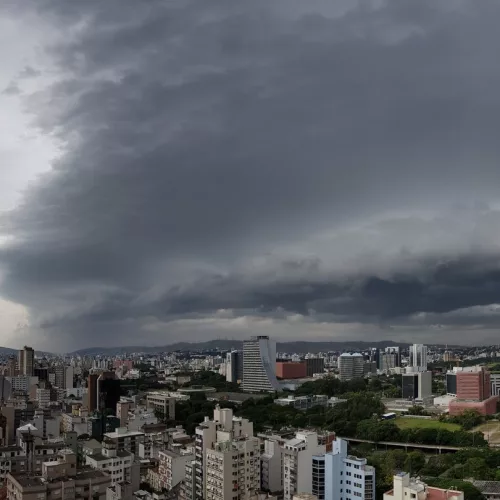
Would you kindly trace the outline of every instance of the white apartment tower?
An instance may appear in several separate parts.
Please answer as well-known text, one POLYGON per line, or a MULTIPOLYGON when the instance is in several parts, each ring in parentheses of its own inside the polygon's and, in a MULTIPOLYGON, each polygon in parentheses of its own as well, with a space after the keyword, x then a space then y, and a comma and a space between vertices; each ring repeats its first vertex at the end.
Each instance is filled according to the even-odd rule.
POLYGON ((427 371, 427 346, 420 344, 413 344, 410 348, 410 356, 409 367, 411 369, 406 371, 417 372, 423 372, 427 371))
POLYGON ((246 491, 251 492, 258 491, 260 487, 259 443, 253 432, 253 424, 246 419, 234 417, 231 409, 222 409, 217 405, 212 421, 208 417, 196 428, 195 447, 195 496, 197 500, 207 500, 246 499, 246 491), (228 485, 230 485, 231 493, 228 497, 228 485), (239 481, 233 484, 233 478, 239 481))
POLYGON ((325 454, 325 486, 324 491, 325 493, 324 500, 337 500, 341 498, 344 500, 375 500, 375 469, 367 464, 366 459, 347 455, 347 441, 338 439, 332 443, 332 452, 325 454))
POLYGON ((243 346, 243 391, 254 392, 267 391, 272 392, 280 389, 280 385, 276 377, 276 344, 267 336, 255 336, 249 340, 245 340, 243 346))
POLYGON ((300 493, 307 493, 311 494, 313 489, 313 470, 312 466, 313 460, 313 456, 325 454, 326 446, 318 444, 318 436, 316 432, 307 431, 297 432, 296 437, 285 442, 283 446, 284 450, 283 463, 283 478, 284 500, 292 500, 293 496, 300 493))
POLYGON ((358 378, 364 378, 364 359, 362 355, 358 353, 351 354, 349 353, 344 353, 339 356, 338 361, 338 365, 340 377, 340 380, 345 381, 358 378))

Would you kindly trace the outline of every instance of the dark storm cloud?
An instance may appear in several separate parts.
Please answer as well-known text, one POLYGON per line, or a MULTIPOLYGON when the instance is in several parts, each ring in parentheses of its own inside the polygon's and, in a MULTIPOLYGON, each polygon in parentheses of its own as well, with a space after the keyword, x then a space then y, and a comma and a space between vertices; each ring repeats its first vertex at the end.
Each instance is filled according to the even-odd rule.
POLYGON ((40 129, 61 141, 65 150, 53 170, 27 192, 23 204, 5 219, 5 231, 16 237, 0 254, 4 269, 2 295, 28 306, 35 323, 89 331, 89 343, 97 324, 110 322, 109 335, 120 331, 124 322, 212 313, 219 308, 265 313, 279 307, 305 315, 315 312, 358 321, 403 319, 419 312, 440 313, 498 301, 496 261, 473 273, 464 262, 483 263, 474 253, 457 260, 453 244, 440 246, 438 259, 451 257, 453 270, 444 271, 437 261, 422 265, 427 255, 414 255, 413 273, 399 274, 397 258, 392 271, 340 269, 325 262, 318 268, 307 266, 294 281, 294 271, 279 262, 280 276, 254 274, 245 263, 256 257, 377 214, 424 209, 438 211, 444 206, 463 200, 496 200, 499 179, 500 70, 495 63, 499 37, 496 22, 500 9, 496 2, 380 1, 357 6, 355 2, 254 1, 178 2, 127 0, 72 2, 59 0, 22 0, 10 6, 10 16, 33 10, 55 26, 64 26, 63 40, 48 49, 62 73, 58 81, 30 98, 40 129))

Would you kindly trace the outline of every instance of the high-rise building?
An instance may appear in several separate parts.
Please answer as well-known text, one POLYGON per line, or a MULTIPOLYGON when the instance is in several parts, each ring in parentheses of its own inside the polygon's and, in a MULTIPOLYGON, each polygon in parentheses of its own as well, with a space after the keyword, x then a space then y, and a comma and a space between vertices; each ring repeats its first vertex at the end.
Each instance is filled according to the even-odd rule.
POLYGON ((59 364, 54 367, 55 381, 54 385, 58 388, 63 389, 65 388, 65 367, 63 364, 59 364))
POLYGON ((88 386, 88 409, 90 413, 95 412, 98 408, 98 396, 97 381, 101 373, 90 373, 88 377, 87 388, 88 386))
POLYGON ((121 391, 120 381, 116 376, 115 372, 106 371, 100 374, 97 381, 97 407, 99 411, 110 410, 115 414, 117 404, 120 399, 121 391))
POLYGON ((338 360, 339 376, 340 380, 345 381, 351 380, 357 378, 363 378, 364 374, 364 359, 362 355, 358 353, 351 354, 349 353, 344 353, 339 356, 338 360))
POLYGON ((283 448, 283 478, 284 500, 291 500, 295 494, 302 493, 312 493, 313 483, 313 471, 312 464, 313 456, 318 455, 323 455, 326 451, 326 445, 319 444, 317 432, 309 431, 297 432, 295 437, 285 442, 283 448))
POLYGON ((227 353, 226 358, 226 382, 240 383, 243 378, 243 352, 238 350, 234 350, 227 353))
POLYGON ((325 500, 336 500, 340 498, 347 500, 375 500, 375 469, 371 466, 367 465, 367 460, 363 458, 358 458, 347 454, 347 441, 338 439, 333 442, 332 452, 325 454, 325 496, 325 500))
POLYGON ((24 346, 24 349, 19 350, 18 359, 18 367, 19 375, 24 375, 30 377, 34 375, 34 351, 32 347, 24 346))
POLYGON ((218 405, 214 411, 213 420, 207 418, 196 428, 195 449, 195 495, 198 500, 220 500, 232 499, 236 494, 238 498, 244 499, 249 498, 260 489, 260 446, 258 438, 254 437, 253 424, 245 418, 234 417, 231 409, 221 409, 218 405))
POLYGON ((446 374, 446 391, 447 395, 456 396, 457 394, 457 373, 454 371, 448 371, 446 374))
POLYGON ((409 367, 411 369, 406 371, 419 372, 423 372, 427 371, 427 346, 420 344, 413 344, 410 348, 410 354, 409 367))
POLYGON ((414 399, 422 400, 432 395, 432 372, 427 371, 423 372, 415 372, 402 374, 402 397, 405 399, 409 399, 416 400, 414 399))
POLYGON ((269 392, 280 390, 280 385, 276 377, 275 367, 276 361, 276 344, 267 336, 257 336, 243 342, 243 390, 250 392, 270 391, 269 392))

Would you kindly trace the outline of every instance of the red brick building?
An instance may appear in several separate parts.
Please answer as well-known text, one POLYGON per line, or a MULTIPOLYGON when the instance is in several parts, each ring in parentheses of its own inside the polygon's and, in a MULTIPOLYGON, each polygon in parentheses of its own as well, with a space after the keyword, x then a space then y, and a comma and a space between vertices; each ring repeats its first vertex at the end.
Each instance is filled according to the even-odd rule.
POLYGON ((498 396, 491 396, 491 388, 490 373, 482 367, 474 367, 461 371, 457 371, 456 377, 457 393, 457 399, 449 403, 449 415, 459 415, 464 411, 470 409, 475 410, 482 415, 488 415, 496 413, 498 396))
POLYGON ((290 379, 305 378, 307 374, 307 367, 305 362, 276 362, 276 377, 283 379, 290 379))

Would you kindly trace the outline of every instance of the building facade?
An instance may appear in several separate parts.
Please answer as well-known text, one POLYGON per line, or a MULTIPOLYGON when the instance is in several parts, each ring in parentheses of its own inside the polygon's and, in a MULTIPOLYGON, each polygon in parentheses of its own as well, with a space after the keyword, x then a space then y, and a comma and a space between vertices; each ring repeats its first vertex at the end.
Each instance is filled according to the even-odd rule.
POLYGON ((339 377, 341 381, 346 381, 358 378, 363 378, 364 374, 364 359, 362 355, 358 353, 351 354, 349 353, 344 353, 339 356, 338 361, 339 377))
POLYGON ((347 454, 347 441, 338 439, 333 443, 332 452, 325 454, 325 500, 337 500, 341 498, 344 500, 375 500, 375 469, 367 464, 366 459, 354 457, 347 454))
POLYGON ((296 433, 295 438, 285 441, 283 448, 283 478, 284 500, 291 500, 295 494, 302 493, 312 493, 312 488, 313 484, 312 477, 312 457, 316 455, 323 455, 326 451, 326 445, 319 444, 318 436, 316 432, 306 431, 296 433))
POLYGON ((254 392, 267 391, 272 392, 280 389, 280 385, 276 377, 275 364, 276 366, 276 344, 267 336, 257 336, 243 342, 243 391, 254 392))

